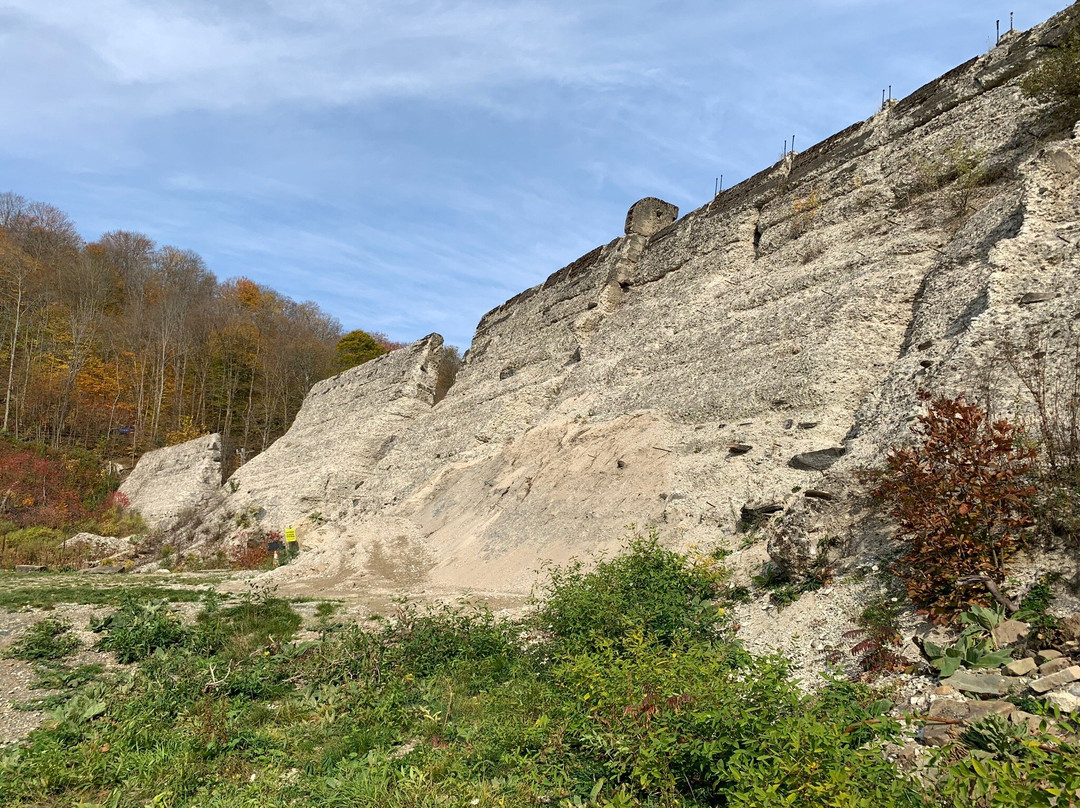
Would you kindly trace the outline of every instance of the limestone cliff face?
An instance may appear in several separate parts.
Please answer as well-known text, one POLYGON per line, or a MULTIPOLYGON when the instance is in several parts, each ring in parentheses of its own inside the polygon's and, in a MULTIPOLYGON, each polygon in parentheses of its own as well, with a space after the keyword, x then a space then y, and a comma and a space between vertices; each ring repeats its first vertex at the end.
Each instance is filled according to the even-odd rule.
POLYGON ((172 530, 182 523, 188 522, 193 515, 208 508, 215 499, 221 486, 221 435, 215 434, 201 437, 173 446, 147 452, 118 489, 128 498, 132 507, 140 513, 151 528, 162 530, 172 530))
POLYGON ((836 474, 879 459, 886 446, 904 435, 920 388, 945 391, 994 389, 1004 403, 1017 384, 998 371, 1000 346, 1038 332, 1061 346, 1079 312, 1080 146, 1046 110, 1021 94, 1018 80, 1040 50, 1059 39, 1075 7, 1032 31, 1009 35, 998 47, 803 153, 788 157, 670 225, 676 214, 657 199, 627 216, 627 235, 595 250, 484 316, 455 383, 443 401, 432 401, 442 342, 436 335, 316 386, 289 433, 232 477, 222 513, 250 510, 267 529, 299 526, 307 552, 281 576, 324 576, 328 587, 348 578, 374 586, 512 592, 527 590, 540 559, 559 560, 619 543, 627 523, 658 525, 667 540, 683 544, 725 542, 747 502, 777 501, 821 482, 821 468, 836 474))

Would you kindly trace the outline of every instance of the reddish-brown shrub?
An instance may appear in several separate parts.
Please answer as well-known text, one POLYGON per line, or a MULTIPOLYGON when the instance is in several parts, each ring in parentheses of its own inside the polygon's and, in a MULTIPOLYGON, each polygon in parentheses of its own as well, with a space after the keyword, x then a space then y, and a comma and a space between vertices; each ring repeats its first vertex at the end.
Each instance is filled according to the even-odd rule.
POLYGON ((890 503, 891 513, 898 523, 897 537, 907 546, 892 569, 902 579, 913 602, 941 620, 986 597, 984 589, 957 586, 960 578, 977 574, 1001 583, 1007 560, 1016 547, 1023 529, 1033 524, 1033 502, 1037 489, 1030 483, 1035 461, 1035 449, 1023 445, 1023 432, 1004 419, 991 423, 982 407, 962 397, 933 399, 926 392, 920 395, 927 408, 912 429, 918 443, 914 446, 892 449, 887 460, 888 467, 876 491, 890 503))
POLYGON ((257 542, 248 542, 245 547, 234 552, 230 559, 231 568, 249 570, 268 569, 272 563, 273 554, 267 548, 265 541, 257 542))

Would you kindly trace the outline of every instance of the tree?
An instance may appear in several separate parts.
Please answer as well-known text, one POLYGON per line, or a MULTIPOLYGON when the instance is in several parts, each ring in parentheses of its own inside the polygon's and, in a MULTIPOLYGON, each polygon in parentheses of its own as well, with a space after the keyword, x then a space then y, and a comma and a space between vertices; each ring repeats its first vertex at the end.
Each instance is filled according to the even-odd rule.
POLYGON ((374 335, 361 330, 354 330, 343 336, 337 343, 336 350, 338 370, 343 371, 371 360, 388 353, 389 349, 374 335))

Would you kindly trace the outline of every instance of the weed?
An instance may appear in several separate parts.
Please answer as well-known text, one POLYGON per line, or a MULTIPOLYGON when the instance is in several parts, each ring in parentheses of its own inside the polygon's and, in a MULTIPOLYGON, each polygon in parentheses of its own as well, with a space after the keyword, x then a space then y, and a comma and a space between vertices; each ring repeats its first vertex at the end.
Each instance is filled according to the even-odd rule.
POLYGON ((1027 734, 1027 726, 1023 724, 1012 724, 1004 715, 992 714, 978 721, 963 732, 961 739, 969 748, 989 753, 997 760, 1017 761, 1027 756, 1028 747, 1023 742, 1027 734))
POLYGON ((1073 28, 1058 46, 1052 49, 1049 54, 1042 58, 1037 68, 1025 76, 1021 83, 1021 89, 1029 96, 1041 101, 1061 105, 1065 121, 1072 122, 1080 115, 1080 31, 1074 22, 1073 28))
MULTIPOLYGON (((23 574, 0 572, 0 609, 14 610, 30 608, 49 609, 60 603, 99 605, 118 605, 128 596, 142 601, 163 600, 174 602, 190 602, 199 600, 203 595, 199 589, 151 585, 121 584, 103 581, 92 584, 86 583, 87 576, 69 575, 58 575, 53 573, 23 574)), ((204 581, 197 580, 189 583, 193 586, 204 581)))
POLYGON ((822 205, 821 193, 818 188, 813 188, 807 197, 797 199, 792 205, 791 238, 797 238, 809 231, 819 216, 822 205))
POLYGON ((1060 621, 1048 611, 1055 598, 1052 588, 1053 583, 1060 577, 1057 573, 1044 576, 1028 590, 1020 602, 1018 611, 1013 617, 1038 627, 1052 630, 1058 627, 1060 621))
POLYGON ((45 618, 29 628, 22 638, 7 649, 5 656, 29 661, 54 660, 67 656, 81 648, 81 642, 74 636, 70 634, 71 623, 53 618, 45 618))
POLYGON ((898 624, 900 609, 896 599, 882 596, 866 607, 857 620, 859 628, 846 632, 843 637, 856 640, 849 652, 858 658, 859 665, 864 672, 871 675, 896 672, 911 666, 912 662, 897 651, 903 643, 898 624))
POLYGON ((926 157, 917 164, 914 182, 908 192, 908 204, 915 197, 934 192, 949 187, 947 202, 954 219, 961 219, 969 212, 972 198, 977 188, 990 183, 991 178, 985 163, 986 151, 980 148, 974 147, 962 141, 956 141, 943 151, 940 157, 926 157))
POLYGON ((105 618, 92 620, 91 627, 93 631, 105 634, 97 646, 103 650, 116 652, 118 660, 124 664, 138 661, 147 657, 159 649, 164 649, 183 643, 186 633, 178 618, 171 612, 167 603, 163 601, 144 603, 129 594, 122 601, 118 610, 105 618))

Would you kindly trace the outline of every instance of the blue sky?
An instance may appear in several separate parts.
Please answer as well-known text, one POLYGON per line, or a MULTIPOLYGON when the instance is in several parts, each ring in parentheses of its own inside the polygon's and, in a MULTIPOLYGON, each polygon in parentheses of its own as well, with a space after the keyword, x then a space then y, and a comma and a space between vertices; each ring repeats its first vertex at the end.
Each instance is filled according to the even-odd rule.
POLYGON ((900 97, 993 44, 995 20, 1015 11, 1017 28, 1031 27, 1067 5, 1066 0, 994 3, 983 0, 604 0, 505 2, 461 0, 0 0, 0 189, 57 205, 71 215, 87 240, 113 229, 139 230, 163 244, 195 249, 221 279, 244 275, 295 298, 314 300, 349 328, 374 329, 406 342, 435 330, 465 349, 481 314, 621 232, 626 209, 639 197, 660 196, 687 212, 707 202, 720 173, 727 187, 776 161, 792 133, 803 148, 875 112, 886 84, 900 97))

